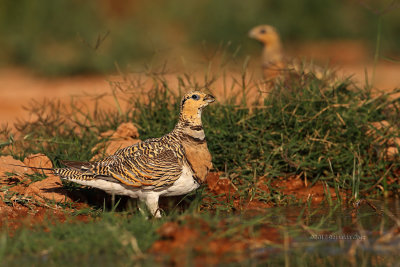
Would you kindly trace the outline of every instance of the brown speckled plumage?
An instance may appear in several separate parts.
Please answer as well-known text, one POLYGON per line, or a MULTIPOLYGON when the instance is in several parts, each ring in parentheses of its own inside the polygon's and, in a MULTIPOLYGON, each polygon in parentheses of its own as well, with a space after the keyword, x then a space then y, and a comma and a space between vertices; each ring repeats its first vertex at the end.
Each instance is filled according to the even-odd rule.
POLYGON ((159 216, 158 205, 158 197, 162 195, 177 195, 182 194, 204 182, 208 171, 212 168, 211 157, 207 147, 201 120, 201 110, 215 100, 213 96, 197 91, 186 94, 182 99, 179 120, 173 131, 159 138, 152 138, 119 150, 115 154, 95 162, 81 162, 65 161, 66 168, 53 169, 55 173, 64 179, 102 189, 110 193, 123 194, 138 198, 146 202, 150 210, 154 215, 159 216), (156 198, 157 206, 150 200, 156 198), (179 179, 183 180, 176 184, 179 179), (117 189, 113 188, 118 185, 117 189))

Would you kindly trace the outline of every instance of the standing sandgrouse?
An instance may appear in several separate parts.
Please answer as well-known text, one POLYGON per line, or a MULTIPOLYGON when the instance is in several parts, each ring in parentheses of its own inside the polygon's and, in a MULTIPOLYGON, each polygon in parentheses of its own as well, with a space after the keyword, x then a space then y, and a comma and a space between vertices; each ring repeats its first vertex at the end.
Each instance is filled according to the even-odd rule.
POLYGON ((53 169, 54 173, 62 178, 76 183, 101 189, 111 194, 124 195, 134 198, 138 198, 145 203, 152 215, 156 217, 161 217, 158 204, 159 196, 173 196, 186 194, 196 189, 204 182, 209 171, 212 167, 211 157, 207 145, 201 119, 202 109, 216 100, 213 96, 199 91, 195 91, 185 94, 181 102, 179 121, 171 132, 159 138, 153 138, 118 150, 115 154, 95 162, 81 162, 67 161, 63 162, 68 168, 53 169))
POLYGON ((295 60, 289 60, 284 57, 280 36, 274 26, 266 25, 260 25, 251 29, 248 34, 250 38, 257 40, 263 44, 262 59, 262 67, 264 79, 270 80, 280 76, 286 72, 293 72, 298 74, 303 73, 312 73, 316 78, 321 79, 324 77, 329 77, 333 82, 333 73, 331 73, 318 66, 309 64, 305 65, 295 60))

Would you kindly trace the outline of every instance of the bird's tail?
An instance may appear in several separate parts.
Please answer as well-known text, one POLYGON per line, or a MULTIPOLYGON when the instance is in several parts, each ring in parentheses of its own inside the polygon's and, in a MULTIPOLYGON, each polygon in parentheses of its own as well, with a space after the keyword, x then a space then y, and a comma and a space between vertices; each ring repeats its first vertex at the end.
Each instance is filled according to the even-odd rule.
POLYGON ((50 168, 36 167, 24 165, 14 164, 10 164, 8 165, 20 167, 29 168, 33 170, 40 170, 51 171, 53 174, 58 176, 63 179, 70 180, 90 180, 94 178, 93 173, 85 171, 81 171, 76 169, 66 168, 50 168))

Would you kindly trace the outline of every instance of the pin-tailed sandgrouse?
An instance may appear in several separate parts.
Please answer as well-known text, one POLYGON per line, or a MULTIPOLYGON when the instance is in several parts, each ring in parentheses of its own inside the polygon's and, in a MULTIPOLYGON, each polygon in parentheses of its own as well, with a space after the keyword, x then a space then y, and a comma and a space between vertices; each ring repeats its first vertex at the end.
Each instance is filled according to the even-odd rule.
POLYGON ((62 168, 54 169, 54 172, 62 178, 76 183, 101 189, 111 194, 124 195, 134 198, 138 198, 145 203, 151 213, 156 217, 161 217, 158 202, 160 196, 173 196, 186 194, 198 188, 205 180, 207 174, 212 167, 211 157, 207 145, 201 119, 202 111, 207 105, 215 100, 213 96, 199 91, 195 91, 185 94, 181 102, 179 121, 171 132, 159 138, 153 138, 118 150, 115 154, 95 162, 76 162, 70 161, 62 162, 69 168, 62 168))
POLYGON ((251 29, 248 34, 250 38, 254 39, 262 43, 263 47, 262 56, 262 67, 264 79, 269 80, 276 78, 288 72, 293 72, 298 74, 305 73, 312 73, 316 78, 321 79, 330 76, 329 79, 333 79, 333 73, 328 72, 322 68, 313 64, 303 64, 295 60, 289 60, 284 57, 281 40, 278 32, 275 27, 268 25, 260 25, 251 29))

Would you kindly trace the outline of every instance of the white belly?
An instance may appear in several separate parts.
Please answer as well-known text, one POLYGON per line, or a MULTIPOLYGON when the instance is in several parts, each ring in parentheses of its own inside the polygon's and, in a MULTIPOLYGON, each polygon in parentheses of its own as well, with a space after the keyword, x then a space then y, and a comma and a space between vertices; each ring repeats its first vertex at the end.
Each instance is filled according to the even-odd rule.
POLYGON ((173 185, 161 191, 161 196, 174 196, 186 194, 198 188, 199 184, 197 183, 193 177, 193 174, 191 170, 188 166, 184 166, 183 169, 181 176, 175 181, 173 185))
POLYGON ((118 183, 105 180, 98 179, 90 180, 80 180, 66 179, 80 184, 89 186, 103 190, 110 194, 125 195, 134 198, 138 198, 142 199, 146 198, 149 194, 153 195, 164 196, 174 196, 186 194, 198 188, 199 184, 193 179, 192 171, 188 166, 184 166, 181 176, 170 186, 164 189, 154 191, 150 189, 137 188, 123 185, 122 183, 118 183))

